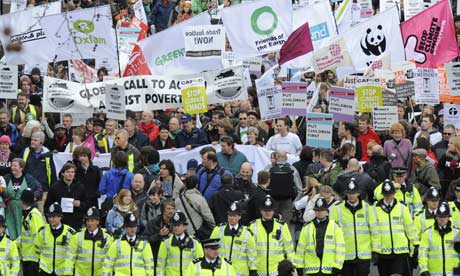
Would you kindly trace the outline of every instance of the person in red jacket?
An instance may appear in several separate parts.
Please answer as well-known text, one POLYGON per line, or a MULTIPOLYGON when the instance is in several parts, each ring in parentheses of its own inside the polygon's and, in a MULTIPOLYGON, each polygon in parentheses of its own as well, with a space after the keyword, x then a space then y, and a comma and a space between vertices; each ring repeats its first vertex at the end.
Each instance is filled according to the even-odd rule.
POLYGON ((361 161, 366 161, 367 163, 370 159, 370 158, 367 153, 367 145, 370 141, 374 140, 377 144, 381 145, 381 141, 379 137, 375 131, 370 128, 370 123, 371 123, 369 115, 365 114, 363 114, 359 117, 358 122, 358 127, 359 131, 358 140, 360 141, 362 149, 362 156, 361 161))
POLYGON ((159 126, 155 124, 154 120, 154 115, 152 111, 150 110, 145 110, 142 114, 141 121, 139 125, 138 124, 138 129, 143 133, 148 136, 150 142, 154 141, 158 136, 159 134, 159 126))

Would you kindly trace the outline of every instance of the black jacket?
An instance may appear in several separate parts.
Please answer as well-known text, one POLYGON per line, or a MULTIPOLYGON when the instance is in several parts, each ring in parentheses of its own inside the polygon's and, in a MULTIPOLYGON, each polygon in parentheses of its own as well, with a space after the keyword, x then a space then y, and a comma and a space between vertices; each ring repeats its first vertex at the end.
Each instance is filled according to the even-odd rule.
POLYGON ((265 197, 270 194, 270 190, 262 188, 259 184, 257 187, 253 188, 251 192, 251 196, 248 203, 247 218, 246 225, 251 221, 261 217, 259 210, 260 206, 262 206, 265 201, 265 197))
POLYGON ((76 176, 75 177, 77 181, 82 184, 86 193, 86 199, 89 207, 94 206, 98 206, 97 198, 99 197, 99 184, 101 180, 101 172, 98 166, 91 165, 85 170, 80 164, 77 168, 76 176))
POLYGON ((136 131, 133 136, 129 138, 128 142, 134 146, 139 150, 144 146, 146 146, 150 145, 150 142, 148 137, 144 134, 139 131, 136 130, 136 131))
POLYGON ((63 180, 59 180, 53 184, 50 189, 47 196, 44 207, 45 207, 45 214, 49 206, 55 202, 61 203, 62 198, 72 198, 81 202, 79 207, 74 207, 73 213, 63 213, 62 223, 66 224, 79 231, 83 223, 83 216, 88 208, 88 203, 86 200, 86 193, 85 189, 83 185, 74 180, 69 187, 63 180))
POLYGON ((209 208, 210 208, 215 219, 216 225, 227 222, 227 213, 231 204, 235 201, 239 201, 245 198, 244 197, 243 193, 237 190, 231 186, 222 186, 208 201, 209 208))
POLYGON ((373 198, 374 189, 376 185, 375 181, 366 173, 355 171, 345 172, 339 175, 338 176, 333 188, 336 193, 343 198, 348 187, 349 181, 350 183, 351 178, 355 178, 355 184, 359 187, 361 194, 361 199, 367 201, 372 202, 373 198))

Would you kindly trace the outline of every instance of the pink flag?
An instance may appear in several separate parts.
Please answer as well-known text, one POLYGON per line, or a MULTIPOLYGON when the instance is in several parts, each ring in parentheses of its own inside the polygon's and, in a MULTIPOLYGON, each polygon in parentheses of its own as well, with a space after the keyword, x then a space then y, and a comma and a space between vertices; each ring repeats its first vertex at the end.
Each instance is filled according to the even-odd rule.
POLYGON ((310 34, 308 23, 305 23, 293 32, 288 38, 286 42, 285 42, 280 50, 280 56, 278 64, 281 66, 284 63, 313 51, 313 46, 310 34))
POLYGON ((415 60, 418 68, 434 68, 450 61, 458 56, 458 52, 455 29, 450 5, 448 0, 441 0, 441 1, 406 21, 401 24, 401 28, 407 60, 415 60))

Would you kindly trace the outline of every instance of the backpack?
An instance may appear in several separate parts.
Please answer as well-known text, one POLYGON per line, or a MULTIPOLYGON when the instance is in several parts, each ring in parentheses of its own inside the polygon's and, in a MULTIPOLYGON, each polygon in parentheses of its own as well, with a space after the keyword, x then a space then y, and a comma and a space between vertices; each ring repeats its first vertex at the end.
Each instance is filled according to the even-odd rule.
POLYGON ((270 195, 274 198, 290 198, 295 197, 296 193, 295 191, 294 176, 294 172, 291 168, 289 164, 277 164, 269 169, 270 174, 270 183, 268 187, 270 190, 270 195))
POLYGON ((367 163, 367 169, 364 171, 373 179, 374 179, 377 184, 379 184, 383 182, 388 176, 385 170, 386 163, 385 165, 385 163, 378 165, 376 163, 370 162, 372 163, 367 163))

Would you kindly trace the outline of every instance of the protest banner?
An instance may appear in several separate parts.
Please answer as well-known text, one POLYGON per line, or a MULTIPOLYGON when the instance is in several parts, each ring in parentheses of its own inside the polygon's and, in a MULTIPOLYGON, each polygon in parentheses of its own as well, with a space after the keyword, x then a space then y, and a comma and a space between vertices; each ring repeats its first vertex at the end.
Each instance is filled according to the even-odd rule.
POLYGON ((444 65, 441 65, 437 67, 438 76, 439 94, 439 99, 441 103, 460 103, 460 96, 458 96, 452 95, 452 93, 449 87, 447 79, 447 74, 444 65))
POLYGON ((278 51, 286 41, 292 30, 292 2, 289 0, 260 0, 254 2, 232 6, 221 10, 222 21, 229 41, 236 56, 240 58, 247 58, 278 51))
POLYGON ((54 78, 45 77, 44 88, 43 92, 44 96, 43 104, 45 112, 63 112, 69 109, 67 112, 83 113, 92 113, 96 110, 101 111, 105 108, 105 85, 108 83, 123 86, 125 91, 126 109, 137 111, 142 111, 153 107, 157 110, 169 108, 177 108, 182 106, 180 80, 202 77, 205 79, 207 96, 209 104, 220 103, 230 101, 247 99, 247 90, 244 81, 244 72, 242 66, 223 70, 208 71, 195 75, 187 75, 172 77, 150 76, 136 76, 121 78, 94 83, 82 84, 54 78))
POLYGON ((316 50, 320 48, 325 46, 329 40, 333 38, 337 35, 337 31, 334 19, 334 16, 330 7, 329 1, 323 1, 299 7, 293 10, 293 16, 292 29, 295 30, 301 26, 308 22, 309 26, 310 34, 314 49, 316 50))
POLYGON ((307 128, 306 145, 311 147, 318 148, 332 148, 332 134, 333 130, 332 129, 334 121, 332 114, 319 113, 315 113, 309 112, 311 113, 307 113, 307 128))
POLYGON ((392 63, 405 60, 405 54, 399 24, 399 14, 395 5, 394 7, 376 15, 356 26, 348 30, 342 34, 345 39, 355 70, 359 72, 366 70, 373 60, 387 51, 391 51, 391 59, 392 63))
POLYGON ((52 60, 57 61, 75 59, 106 57, 117 59, 115 39, 112 29, 112 15, 109 4, 92 8, 82 9, 59 14, 46 16, 40 19, 41 24, 50 44, 47 48, 53 48, 54 55, 52 60))
POLYGON ((397 106, 383 106, 379 107, 373 107, 373 129, 377 131, 386 131, 390 129, 391 125, 398 122, 398 119, 397 106))
POLYGON ((416 104, 430 104, 434 105, 439 103, 439 93, 438 74, 436 69, 428 68, 417 68, 415 71, 415 100, 416 104))
POLYGON ((281 117, 282 105, 282 95, 281 88, 277 86, 258 87, 256 83, 257 89, 257 93, 260 111, 261 116, 261 120, 266 120, 273 119, 281 117))
MULTIPOLYGON (((70 81, 84 83, 91 83, 97 81, 97 70, 91 67, 82 60, 81 59, 78 59, 74 60, 70 60, 69 63, 69 77, 70 81)), ((94 59, 91 60, 94 61, 94 59)))
POLYGON ((281 86, 282 94, 282 106, 281 115, 284 116, 296 115, 297 116, 305 116, 306 112, 307 102, 307 83, 303 82, 282 82, 281 86))
POLYGON ((208 111, 208 102, 204 80, 204 77, 191 79, 185 80, 180 81, 181 87, 182 102, 183 104, 184 112, 190 114, 196 114, 203 113, 208 111))
POLYGON ((106 95, 105 99, 106 107, 106 114, 107 118, 118 120, 126 120, 126 107, 125 94, 123 86, 108 83, 105 87, 106 95))
POLYGON ((46 64, 54 59, 54 47, 48 39, 46 34, 43 30, 41 24, 42 16, 46 15, 57 14, 61 12, 61 2, 57 1, 44 5, 29 8, 19 12, 7 14, 0 16, 0 30, 0 38, 5 54, 5 60, 7 65, 30 64, 46 64), (7 32, 4 30, 10 30, 7 32))
POLYGON ((338 28, 340 34, 342 34, 353 27, 367 20, 373 16, 373 9, 371 0, 359 0, 355 1, 351 0, 344 0, 335 12, 335 16, 338 28))
POLYGON ((444 104, 444 123, 445 125, 450 124, 454 125, 456 129, 460 128, 460 104, 444 104))
POLYGON ((444 66, 447 77, 448 88, 450 89, 452 97, 453 96, 460 96, 460 62, 449 62, 451 63, 446 63, 444 66))
POLYGON ((307 53, 312 53, 313 49, 308 23, 304 24, 292 32, 285 43, 282 46, 279 52, 279 56, 278 63, 279 66, 283 65, 289 68, 304 68, 306 63, 310 61, 312 55, 307 53))
POLYGON ((405 0, 404 5, 404 19, 405 21, 409 19, 414 16, 420 12, 424 9, 423 4, 424 1, 422 0, 405 0))
POLYGON ((18 90, 18 66, 11 66, 1 65, 0 68, 0 98, 3 99, 15 99, 17 98, 18 90))
POLYGON ((315 71, 320 72, 327 70, 333 69, 337 67, 341 67, 352 66, 351 58, 345 43, 345 41, 341 35, 331 41, 323 47, 316 50, 313 55, 313 60, 312 64, 315 71))
POLYGON ((183 29, 184 34, 185 52, 185 57, 189 59, 200 58, 218 57, 220 58, 225 48, 225 33, 222 25, 199 25, 197 26, 189 26, 183 29))
POLYGON ((146 15, 142 0, 138 0, 134 3, 133 7, 134 13, 136 18, 137 18, 145 24, 149 24, 148 23, 147 15, 146 15))
MULTIPOLYGON (((139 47, 135 57, 131 57, 133 63, 137 63, 134 58, 140 59, 147 64, 152 75, 173 75, 192 74, 207 70, 222 69, 221 57, 217 57, 205 59, 185 59, 185 45, 183 33, 183 29, 189 26, 203 25, 210 24, 210 16, 206 11, 191 18, 146 38, 136 43, 139 47)), ((135 69, 131 74, 136 75, 135 69)))
POLYGON ((401 23, 401 30, 403 37, 407 60, 416 60, 417 67, 424 68, 436 68, 436 66, 441 65, 450 61, 458 56, 458 48, 456 38, 456 34, 451 10, 449 0, 441 0, 436 4, 414 16, 408 20, 401 23))
POLYGON ((380 12, 382 12, 390 8, 397 6, 398 10, 402 10, 401 9, 400 1, 396 0, 380 0, 379 9, 380 7, 380 12))
POLYGON ((340 87, 332 86, 330 90, 329 109, 329 113, 333 114, 333 117, 335 120, 352 122, 354 121, 355 107, 355 92, 353 89, 349 89, 340 87))
POLYGON ((125 72, 125 69, 130 59, 132 52, 140 34, 141 30, 140 28, 134 25, 129 22, 121 22, 117 24, 116 33, 117 31, 117 44, 119 56, 120 70, 121 68, 122 73, 125 72))
POLYGON ((358 112, 372 112, 372 108, 375 106, 383 106, 382 88, 380 83, 380 79, 357 78, 356 91, 358 107, 358 112))
POLYGON ((388 51, 377 57, 372 62, 363 74, 363 76, 369 77, 373 77, 376 75, 376 71, 379 70, 390 70, 391 68, 391 55, 389 51, 388 51))
POLYGON ((394 65, 392 69, 395 76, 395 88, 398 99, 403 101, 410 97, 415 97, 415 69, 416 67, 414 62, 407 61, 403 61, 394 65))

